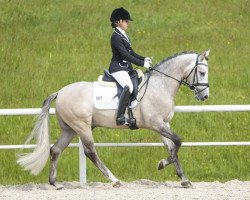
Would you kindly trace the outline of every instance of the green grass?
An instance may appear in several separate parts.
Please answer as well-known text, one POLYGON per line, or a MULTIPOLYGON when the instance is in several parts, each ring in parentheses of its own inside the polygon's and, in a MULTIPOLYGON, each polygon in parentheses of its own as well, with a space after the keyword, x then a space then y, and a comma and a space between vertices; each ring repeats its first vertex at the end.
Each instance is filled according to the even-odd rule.
MULTIPOLYGON (((146 1, 97 1, 67 1, 63 0, 49 1, 16 1, 0 0, 0 101, 0 108, 13 108, 40 107, 43 100, 50 94, 70 83, 80 81, 95 81, 104 68, 108 67, 111 56, 110 41, 111 29, 109 19, 111 11, 116 7, 123 6, 129 10, 134 20, 127 31, 132 41, 134 49, 139 53, 146 56, 153 56, 156 63, 169 56, 181 51, 190 50, 201 52, 210 48, 209 70, 210 98, 205 102, 197 102, 190 90, 182 86, 176 98, 176 105, 249 104, 250 95, 249 90, 250 74, 249 65, 250 61, 249 54, 250 32, 249 28, 250 6, 248 0, 204 1, 185 0, 165 1, 156 0, 146 1)), ((184 169, 188 177, 193 181, 225 181, 233 179, 250 180, 249 168, 250 164, 250 149, 247 145, 243 147, 183 147, 180 151, 179 156, 184 169)), ((250 116, 249 112, 235 113, 176 113, 171 125, 174 131, 179 134, 184 142, 194 141, 250 141, 250 116)), ((156 165, 160 159, 167 157, 166 150, 160 147, 143 147, 141 148, 97 148, 100 157, 114 173, 119 178, 126 181, 135 180, 141 178, 160 181, 171 180, 178 180, 173 166, 161 171, 156 170, 156 165)), ((14 184, 32 182, 48 182, 48 164, 41 174, 35 177, 24 171, 16 164, 16 156, 17 150, 0 150, 0 184, 14 184)), ((22 144, 33 128, 34 120, 33 116, 0 116, 0 144, 22 144)), ((126 131, 97 128, 94 133, 95 142, 160 142, 158 134, 147 130, 131 131, 126 131)), ((78 148, 67 148, 63 154, 58 165, 58 180, 72 181, 78 179, 78 148)), ((88 161, 87 173, 88 181, 107 181, 94 165, 88 161)), ((54 115, 51 119, 51 142, 55 142, 60 131, 54 115)))

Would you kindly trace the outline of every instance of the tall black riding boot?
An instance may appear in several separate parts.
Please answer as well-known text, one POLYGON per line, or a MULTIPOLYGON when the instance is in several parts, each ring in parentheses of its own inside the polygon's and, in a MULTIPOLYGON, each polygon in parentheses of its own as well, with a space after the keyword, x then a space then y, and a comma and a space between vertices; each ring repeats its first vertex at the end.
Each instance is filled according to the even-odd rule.
POLYGON ((126 119, 124 115, 125 111, 129 101, 131 93, 130 93, 128 85, 127 87, 126 85, 123 89, 123 90, 120 97, 118 108, 116 122, 117 125, 124 125, 126 121, 126 119))

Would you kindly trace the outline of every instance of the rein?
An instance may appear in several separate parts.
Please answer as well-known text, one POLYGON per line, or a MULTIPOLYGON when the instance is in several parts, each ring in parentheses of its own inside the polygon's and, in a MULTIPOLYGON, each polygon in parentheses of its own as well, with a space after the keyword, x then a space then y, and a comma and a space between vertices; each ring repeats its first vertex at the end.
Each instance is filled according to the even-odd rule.
MULTIPOLYGON (((151 76, 151 74, 150 72, 155 71, 163 75, 176 81, 181 85, 181 84, 188 87, 192 90, 194 90, 196 94, 201 92, 208 88, 209 87, 209 83, 199 83, 198 80, 198 75, 197 66, 200 65, 208 66, 208 65, 203 63, 199 63, 198 61, 199 53, 197 56, 195 65, 190 72, 187 77, 182 80, 181 81, 171 76, 160 71, 156 69, 156 65, 154 66, 149 68, 149 75, 148 78, 140 88, 139 91, 143 88, 146 83, 146 87, 142 97, 141 96, 140 100, 136 100, 139 102, 141 101, 145 94, 147 89, 149 80, 151 76), (190 85, 187 81, 187 80, 192 73, 194 70, 193 83, 191 84, 190 85), (201 90, 198 89, 197 86, 202 86, 206 87, 201 90), (197 80, 197 83, 195 83, 195 80, 197 80)), ((204 58, 207 60, 208 60, 208 58, 204 58)))

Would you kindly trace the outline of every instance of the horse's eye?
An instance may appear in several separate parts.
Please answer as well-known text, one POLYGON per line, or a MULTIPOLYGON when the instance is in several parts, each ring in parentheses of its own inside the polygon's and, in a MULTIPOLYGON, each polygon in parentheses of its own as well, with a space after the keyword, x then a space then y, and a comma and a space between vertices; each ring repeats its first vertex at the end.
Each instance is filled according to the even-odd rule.
POLYGON ((199 72, 200 76, 205 76, 205 72, 200 72, 202 71, 199 72))

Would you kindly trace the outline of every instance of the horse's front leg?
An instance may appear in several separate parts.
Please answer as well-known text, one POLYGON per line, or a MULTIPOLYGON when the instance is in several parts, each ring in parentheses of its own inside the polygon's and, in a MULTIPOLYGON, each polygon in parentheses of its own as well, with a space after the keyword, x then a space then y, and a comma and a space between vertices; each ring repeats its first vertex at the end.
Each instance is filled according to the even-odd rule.
POLYGON ((186 188, 190 187, 191 185, 191 183, 185 175, 183 170, 180 164, 178 157, 178 151, 182 143, 180 137, 177 135, 170 129, 169 124, 168 124, 163 127, 162 127, 157 130, 160 134, 163 142, 164 144, 168 149, 168 151, 170 155, 167 159, 163 159, 159 162, 158 167, 159 170, 163 169, 163 168, 172 163, 174 163, 176 170, 177 175, 181 178, 181 185, 186 188))

